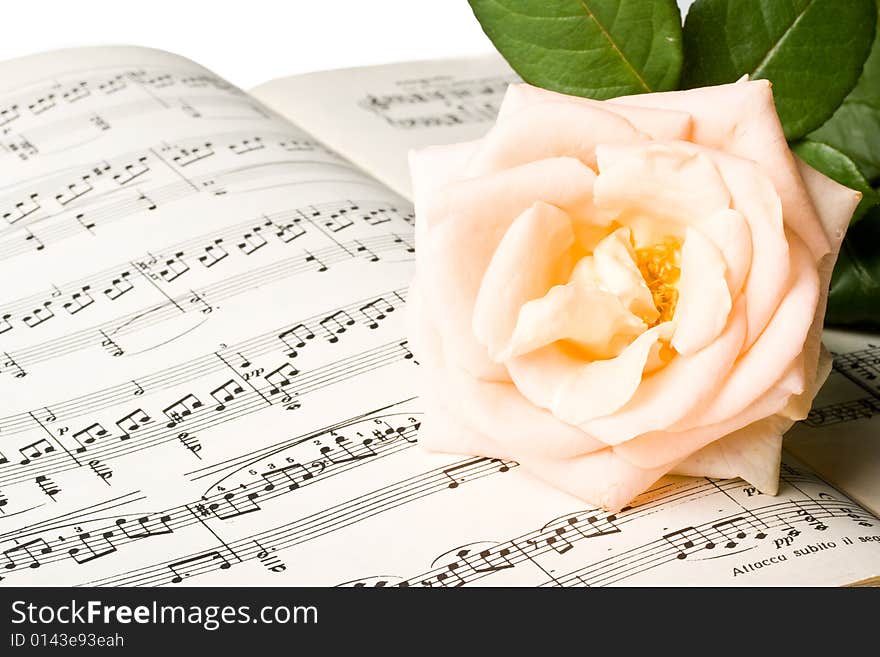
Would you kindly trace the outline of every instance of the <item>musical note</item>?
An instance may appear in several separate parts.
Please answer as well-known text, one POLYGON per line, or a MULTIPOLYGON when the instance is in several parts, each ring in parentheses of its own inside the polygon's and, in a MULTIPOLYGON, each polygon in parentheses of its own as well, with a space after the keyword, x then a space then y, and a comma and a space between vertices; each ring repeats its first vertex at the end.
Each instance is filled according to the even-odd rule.
POLYGON ((36 251, 40 251, 44 250, 45 246, 42 240, 32 233, 29 229, 25 229, 25 242, 28 246, 36 251))
POLYGON ((100 460, 95 459, 88 462, 88 465, 95 475, 106 484, 110 485, 109 479, 113 476, 113 472, 110 467, 100 461, 100 460))
POLYGON ((112 301, 114 301, 133 289, 133 285, 129 282, 130 272, 126 271, 121 273, 118 277, 111 279, 109 286, 104 290, 104 294, 112 301))
POLYGON ((184 274, 190 271, 189 267, 182 259, 184 252, 177 252, 172 257, 165 260, 164 266, 159 272, 159 276, 166 282, 172 282, 184 274))
POLYGON ((186 432, 181 432, 177 437, 179 441, 183 444, 185 448, 191 452, 196 458, 201 459, 199 452, 201 452, 202 448, 201 444, 197 437, 186 432))
POLYGON ((28 465, 33 461, 42 457, 47 454, 51 454, 55 452, 55 446, 44 438, 38 440, 23 447, 18 450, 22 457, 20 465, 28 465))
POLYGON ((86 194, 93 191, 94 189, 90 182, 90 176, 86 175, 80 180, 73 183, 69 184, 65 190, 55 196, 56 201, 62 206, 65 206, 80 198, 86 194))
POLYGON ((316 475, 299 463, 294 463, 278 469, 263 472, 259 475, 266 483, 264 490, 269 491, 275 490, 279 486, 285 486, 290 490, 294 490, 299 488, 301 483, 312 479, 316 475))
POLYGON ((171 156, 171 160, 180 167, 185 167, 210 157, 214 155, 214 151, 210 142, 205 142, 204 144, 187 148, 185 147, 166 147, 162 149, 175 154, 171 156))
POLYGON ((421 580, 420 585, 427 587, 434 587, 438 586, 443 588, 464 586, 466 582, 459 573, 462 564, 457 561, 447 565, 443 571, 421 580))
POLYGON ((114 535, 112 531, 108 531, 96 536, 92 536, 89 532, 84 532, 76 535, 76 539, 80 542, 80 545, 70 548, 68 553, 76 563, 81 565, 114 553, 118 550, 111 539, 114 535))
POLYGON ((79 446, 75 448, 75 453, 82 453, 87 451, 87 446, 91 445, 99 439, 108 436, 108 431, 99 423, 94 423, 73 434, 72 438, 79 446))
POLYGON ((215 550, 210 552, 178 561, 169 565, 168 569, 174 574, 170 581, 176 584, 194 575, 199 574, 202 570, 211 569, 216 565, 221 569, 228 569, 231 565, 227 559, 217 551, 215 550))
POLYGON ((443 475, 449 479, 448 488, 454 489, 476 476, 480 476, 483 467, 487 465, 499 472, 507 472, 510 468, 505 462, 499 459, 481 457, 477 457, 449 467, 443 470, 443 475))
POLYGON ((146 211, 153 211, 157 209, 157 205, 152 199, 141 192, 137 192, 137 200, 142 206, 146 211))
POLYGON ((313 262, 317 264, 319 272, 324 272, 328 271, 327 265, 319 258, 312 253, 306 250, 306 254, 305 262, 313 262))
POLYGON ((345 333, 348 327, 354 325, 355 321, 346 311, 340 310, 322 319, 319 323, 320 328, 325 331, 327 340, 331 343, 338 342, 337 334, 341 334, 345 333))
POLYGON ((373 251, 358 240, 355 240, 356 252, 362 255, 370 262, 378 262, 380 259, 378 255, 373 251))
POLYGON ((171 518, 168 514, 157 517, 147 516, 141 517, 132 522, 123 518, 117 519, 115 524, 125 535, 128 539, 139 539, 174 533, 170 526, 171 518))
POLYGON ((3 550, 1 553, 7 562, 3 567, 10 570, 18 567, 20 562, 17 560, 22 556, 26 557, 25 561, 28 568, 35 569, 41 566, 38 556, 52 554, 52 549, 44 539, 39 537, 3 550))
POLYGON ((190 290, 192 295, 189 300, 189 303, 198 306, 201 313, 205 314, 209 314, 213 312, 213 308, 206 300, 203 295, 197 292, 190 290))
POLYGON ((359 308, 359 312, 363 314, 370 329, 377 329, 380 321, 386 319, 387 314, 394 311, 394 307, 381 297, 359 308))
POLYGON ((224 243, 222 238, 215 239, 211 244, 204 247, 204 254, 199 256, 197 258, 206 268, 210 268, 228 257, 228 253, 221 245, 224 243))
POLYGON ((217 402, 216 411, 222 411, 226 409, 226 405, 245 391, 237 381, 231 379, 214 390, 209 393, 217 402))
POLYGON ((319 451, 330 463, 337 464, 341 464, 348 463, 376 456, 376 453, 370 446, 372 439, 366 439, 358 444, 353 446, 349 440, 343 436, 334 436, 335 447, 327 446, 321 447, 319 451))
POLYGON ((203 406, 202 402, 192 394, 187 394, 179 400, 170 405, 162 410, 163 414, 170 420, 166 426, 169 428, 174 428, 191 416, 193 412, 197 410, 203 406))
POLYGON ((102 338, 101 346, 111 357, 118 357, 124 355, 125 352, 119 344, 102 330, 98 330, 102 338))
MULTIPOLYGON (((152 419, 143 409, 139 408, 122 417, 115 424, 121 431, 120 440, 127 440, 131 438, 132 434, 142 428, 146 425, 152 422, 152 419)), ((140 388, 140 394, 143 394, 143 389, 140 388)), ((135 394, 138 394, 136 390, 135 394)))
POLYGON ((20 117, 19 107, 16 103, 0 109, 0 128, 14 121, 20 117))
POLYGON ((399 343, 399 346, 403 352, 404 356, 404 359, 413 361, 416 365, 419 362, 415 360, 412 352, 409 348, 408 339, 399 343))
POLYGON ((35 478, 35 482, 43 493, 54 501, 55 496, 59 494, 61 491, 60 487, 49 477, 45 475, 40 475, 35 478))
POLYGON ((663 535, 663 540, 670 544, 677 552, 676 559, 685 559, 692 553, 700 549, 706 549, 710 550, 715 547, 715 543, 710 540, 699 530, 693 527, 688 527, 663 535))
POLYGON ((10 370, 15 378, 23 378, 28 374, 21 366, 8 352, 4 352, 3 356, 3 369, 10 370))
POLYGON ((269 385, 269 395, 275 395, 284 390, 287 386, 291 384, 292 380, 300 371, 294 368, 291 364, 285 363, 268 374, 264 378, 269 385))
POLYGON ((306 235, 306 230, 300 223, 300 219, 294 219, 293 221, 283 224, 274 224, 277 230, 276 235, 282 242, 286 244, 306 235))
POLYGON ((34 214, 41 209, 41 205, 38 200, 39 197, 37 193, 32 193, 27 200, 15 203, 13 210, 5 212, 2 216, 8 223, 13 224, 34 214))
POLYGON ((24 322, 29 328, 34 328, 55 317, 54 313, 51 309, 52 301, 45 301, 41 308, 34 309, 30 314, 23 317, 24 322))
MULTIPOLYGON (((712 524, 712 529, 720 534, 723 539, 723 546, 728 549, 734 548, 743 540, 748 536, 746 530, 754 530, 753 522, 743 516, 712 524)), ((756 531, 753 538, 761 539, 766 538, 766 534, 762 531, 756 531)))
POLYGON ((237 244, 238 247, 243 254, 250 255, 267 245, 267 240, 261 236, 261 227, 258 226, 249 231, 244 234, 241 242, 237 244))
POLYGON ((463 549, 458 551, 456 555, 460 561, 464 563, 475 573, 493 573, 508 569, 513 568, 514 564, 510 558, 512 550, 508 547, 504 546, 499 548, 490 548, 475 552, 469 549, 463 549))
POLYGON ((330 214, 328 219, 323 222, 324 226, 334 233, 338 233, 353 225, 353 221, 350 217, 346 215, 347 210, 346 208, 342 208, 336 212, 330 214))
POLYGON ((84 309, 90 306, 94 303, 94 298, 89 294, 90 286, 84 285, 79 292, 76 292, 71 295, 70 301, 63 304, 64 309, 68 311, 71 315, 75 315, 84 309))
POLYGON ((226 520, 262 510, 255 500, 258 498, 258 493, 250 493, 243 496, 237 495, 233 492, 229 492, 224 495, 219 502, 212 502, 207 505, 208 510, 212 512, 215 517, 221 520, 226 520))
POLYGON ((289 329, 284 331, 278 335, 278 339, 282 341, 287 349, 289 349, 288 357, 293 358, 299 353, 295 350, 303 348, 308 340, 313 340, 316 335, 303 324, 299 324, 289 329))
POLYGON ((260 137, 254 137, 250 139, 243 139, 241 142, 228 145, 229 150, 237 155, 242 155, 265 148, 265 145, 260 137))
POLYGON ((141 156, 135 162, 124 165, 121 172, 113 175, 113 179, 121 186, 125 185, 150 171, 150 167, 146 164, 147 160, 147 156, 141 156))
POLYGON ((393 234, 394 242, 403 246, 408 253, 415 253, 415 248, 411 241, 395 233, 393 234))
POLYGON ((261 564, 269 571, 275 573, 280 573, 285 571, 287 567, 286 566, 277 555, 273 554, 277 548, 272 547, 268 551, 262 546, 258 540, 254 540, 254 543, 259 550, 257 557, 261 564))

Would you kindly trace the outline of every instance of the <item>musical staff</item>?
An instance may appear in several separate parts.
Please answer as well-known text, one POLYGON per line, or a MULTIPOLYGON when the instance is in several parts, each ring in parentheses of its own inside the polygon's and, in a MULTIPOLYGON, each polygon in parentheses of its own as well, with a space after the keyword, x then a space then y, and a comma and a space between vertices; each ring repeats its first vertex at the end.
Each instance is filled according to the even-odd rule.
MULTIPOLYGON (((48 565, 64 561, 71 556, 79 564, 112 555, 136 541, 170 535, 198 525, 205 521, 225 521, 261 511, 265 505, 305 487, 313 486, 361 466, 360 459, 334 458, 334 450, 314 449, 313 440, 324 438, 330 442, 337 442, 340 431, 352 436, 371 435, 363 440, 373 445, 370 458, 378 460, 414 446, 419 424, 417 419, 405 415, 384 413, 381 409, 365 418, 359 417, 329 428, 320 433, 287 440, 266 455, 251 456, 245 465, 228 474, 197 500, 137 518, 123 517, 108 521, 77 520, 78 525, 87 526, 89 530, 66 536, 58 534, 70 520, 65 518, 57 528, 50 520, 38 528, 41 535, 37 540, 44 548, 42 564, 48 565), (278 459, 301 452, 307 465, 295 463, 279 468, 274 466, 278 459), (377 423, 392 430, 373 438, 377 423), (226 490, 234 484, 235 490, 226 490)), ((12 572, 33 566, 29 563, 8 565, 6 569, 12 572)), ((0 548, 5 537, 0 534, 0 548)), ((19 548, 14 546, 8 549, 14 552, 19 548)))
POLYGON ((369 94, 357 103, 360 107, 381 117, 391 127, 403 130, 467 124, 488 124, 495 119, 504 93, 509 83, 518 80, 513 74, 476 80, 459 81, 446 78, 414 80, 399 83, 401 89, 396 93, 377 95, 369 94))

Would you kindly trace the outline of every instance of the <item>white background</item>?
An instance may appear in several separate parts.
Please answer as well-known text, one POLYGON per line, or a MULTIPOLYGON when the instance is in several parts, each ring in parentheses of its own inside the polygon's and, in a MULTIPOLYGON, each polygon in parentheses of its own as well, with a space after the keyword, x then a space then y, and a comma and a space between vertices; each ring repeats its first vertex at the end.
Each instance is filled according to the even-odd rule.
MULTIPOLYGON (((50 49, 87 45, 134 44, 164 49, 189 57, 245 89, 276 77, 322 69, 489 52, 493 48, 477 23, 466 0, 21 0, 17 2, 6 0, 0 49, 0 61, 50 49)), ((683 8, 694 0, 678 0, 683 8)))

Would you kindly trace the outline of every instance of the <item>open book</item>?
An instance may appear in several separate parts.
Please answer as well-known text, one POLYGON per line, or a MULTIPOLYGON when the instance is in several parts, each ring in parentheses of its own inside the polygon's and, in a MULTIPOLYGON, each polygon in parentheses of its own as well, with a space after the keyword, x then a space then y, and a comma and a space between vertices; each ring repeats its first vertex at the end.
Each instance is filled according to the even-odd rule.
POLYGON ((743 482, 669 477, 618 514, 608 514, 536 481, 510 461, 426 453, 418 445, 421 410, 415 383, 418 365, 407 345, 403 318, 414 248, 406 169, 407 148, 479 137, 489 126, 512 72, 496 57, 320 73, 272 82, 248 94, 196 64, 168 53, 136 48, 97 48, 52 53, 0 64, 0 513, 0 585, 319 585, 434 586, 485 585, 587 586, 660 584, 827 585, 869 583, 880 574, 880 498, 876 478, 877 350, 857 335, 831 335, 838 367, 810 419, 792 433, 778 497, 764 496, 743 482))

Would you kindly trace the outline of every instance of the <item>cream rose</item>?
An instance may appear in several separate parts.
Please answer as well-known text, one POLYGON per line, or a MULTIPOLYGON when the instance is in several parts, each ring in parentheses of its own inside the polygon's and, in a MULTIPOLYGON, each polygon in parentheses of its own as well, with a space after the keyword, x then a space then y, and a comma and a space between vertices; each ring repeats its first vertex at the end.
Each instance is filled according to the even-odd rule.
POLYGON ((782 434, 806 413, 831 364, 820 338, 829 278, 843 234, 860 196, 798 161, 788 149, 767 81, 742 81, 730 85, 596 102, 515 84, 508 89, 495 127, 480 141, 426 149, 410 155, 416 208, 417 272, 410 293, 410 342, 422 365, 426 415, 419 440, 431 450, 515 459, 536 476, 597 506, 617 511, 667 473, 723 478, 742 477, 767 495, 777 492, 782 434))

